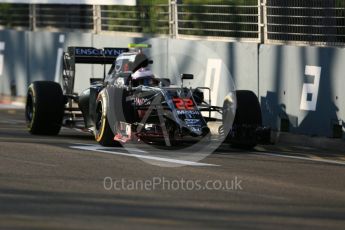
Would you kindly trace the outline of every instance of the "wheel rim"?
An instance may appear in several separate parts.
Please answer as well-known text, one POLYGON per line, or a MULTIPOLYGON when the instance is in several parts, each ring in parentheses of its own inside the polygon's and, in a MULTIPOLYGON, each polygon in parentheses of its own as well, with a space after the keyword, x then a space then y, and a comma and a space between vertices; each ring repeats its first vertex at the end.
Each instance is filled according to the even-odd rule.
POLYGON ((30 122, 32 121, 33 117, 33 100, 32 95, 30 92, 27 97, 26 108, 25 112, 26 118, 27 121, 30 122))
POLYGON ((102 126, 102 104, 100 103, 97 107, 96 122, 96 130, 100 130, 100 129, 102 126))

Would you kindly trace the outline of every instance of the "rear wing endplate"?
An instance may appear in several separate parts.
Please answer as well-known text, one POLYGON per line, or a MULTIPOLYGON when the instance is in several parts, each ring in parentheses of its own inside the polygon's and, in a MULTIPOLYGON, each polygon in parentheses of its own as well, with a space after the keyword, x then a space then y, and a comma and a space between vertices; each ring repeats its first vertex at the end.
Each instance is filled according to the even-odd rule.
POLYGON ((68 47, 68 51, 63 53, 63 88, 66 94, 73 94, 74 89, 75 69, 76 71, 75 64, 112 64, 120 54, 130 51, 128 48, 107 48, 99 49, 92 47, 68 47))

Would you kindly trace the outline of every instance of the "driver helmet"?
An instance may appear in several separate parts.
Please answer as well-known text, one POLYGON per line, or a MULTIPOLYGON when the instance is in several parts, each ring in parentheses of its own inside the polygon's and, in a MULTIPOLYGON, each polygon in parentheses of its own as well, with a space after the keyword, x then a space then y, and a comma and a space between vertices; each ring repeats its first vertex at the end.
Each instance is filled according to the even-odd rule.
POLYGON ((138 53, 135 58, 134 62, 133 63, 133 70, 132 79, 136 80, 139 79, 145 79, 150 80, 148 79, 154 78, 154 75, 150 68, 148 67, 149 63, 149 59, 148 58, 145 54, 141 53, 138 53))

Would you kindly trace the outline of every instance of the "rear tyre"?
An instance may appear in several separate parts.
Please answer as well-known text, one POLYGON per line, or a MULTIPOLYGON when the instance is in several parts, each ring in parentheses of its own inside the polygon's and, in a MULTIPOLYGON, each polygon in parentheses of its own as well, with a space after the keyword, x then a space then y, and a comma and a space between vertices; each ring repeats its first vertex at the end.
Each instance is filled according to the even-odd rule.
MULTIPOLYGON (((252 91, 244 90, 237 90, 236 93, 237 104, 236 108, 236 112, 234 120, 232 127, 232 133, 228 134, 227 141, 230 142, 233 147, 240 148, 249 149, 254 148, 257 144, 256 129, 262 125, 262 120, 261 109, 258 98, 252 91)), ((223 120, 227 118, 225 117, 223 120)))
POLYGON ((95 124, 95 128, 94 135, 96 140, 100 145, 109 147, 120 146, 122 145, 118 142, 114 140, 114 134, 109 124, 106 111, 106 103, 105 99, 103 95, 100 95, 98 99, 97 100, 96 117, 95 124))
POLYGON ((31 84, 28 89, 27 96, 25 114, 26 121, 28 130, 31 134, 40 135, 57 135, 61 129, 64 112, 64 108, 65 102, 63 94, 61 87, 58 83, 49 81, 36 81, 31 84))
POLYGON ((236 91, 237 102, 236 113, 235 117, 234 124, 243 124, 248 125, 261 126, 262 124, 261 108, 260 105, 258 98, 255 94, 254 92, 247 90, 240 90, 236 91))

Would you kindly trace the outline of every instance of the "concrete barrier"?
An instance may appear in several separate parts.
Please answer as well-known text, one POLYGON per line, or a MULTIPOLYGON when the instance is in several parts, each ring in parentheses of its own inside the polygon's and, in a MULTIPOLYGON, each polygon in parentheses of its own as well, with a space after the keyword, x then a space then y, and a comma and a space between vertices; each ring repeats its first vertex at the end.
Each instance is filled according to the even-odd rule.
POLYGON ((259 89, 264 116, 264 122, 274 128, 279 129, 282 125, 280 120, 288 120, 288 129, 292 132, 311 135, 333 136, 335 124, 339 124, 344 127, 345 111, 345 93, 342 89, 345 84, 344 74, 345 72, 345 50, 337 48, 304 47, 286 46, 261 45, 259 53, 259 89))
MULTIPOLYGON (((154 61, 152 68, 157 77, 169 77, 174 84, 182 84, 177 76, 181 73, 191 73, 195 75, 194 81, 184 83, 193 86, 208 86, 212 88, 212 98, 213 104, 221 105, 224 97, 229 91, 235 88, 252 90, 258 95, 262 105, 264 124, 270 126, 276 130, 284 129, 292 132, 313 135, 331 136, 335 135, 334 128, 340 128, 340 135, 344 134, 342 130, 345 118, 345 93, 342 87, 345 83, 345 50, 337 48, 304 47, 265 45, 247 43, 183 40, 167 38, 138 38, 78 33, 25 32, 2 30, 0 34, 0 95, 25 96, 27 87, 30 82, 37 80, 50 80, 61 81, 61 59, 62 53, 69 46, 116 47, 125 47, 130 43, 149 43, 153 47, 147 53, 154 61)), ((79 92, 89 86, 89 77, 102 77, 104 73, 103 67, 95 65, 78 65, 77 70, 75 91, 79 92)))

